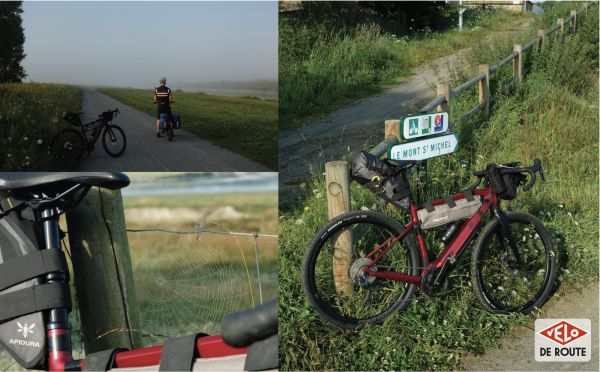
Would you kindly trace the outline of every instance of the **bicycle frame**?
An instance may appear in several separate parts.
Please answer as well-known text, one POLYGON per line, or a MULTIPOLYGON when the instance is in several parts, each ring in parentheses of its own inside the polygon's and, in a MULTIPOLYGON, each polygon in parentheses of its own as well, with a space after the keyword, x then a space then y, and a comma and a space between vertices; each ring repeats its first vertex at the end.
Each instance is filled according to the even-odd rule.
MULTIPOLYGON (((378 278, 420 285, 425 274, 431 269, 442 270, 448 263, 452 263, 462 252, 474 236, 474 233, 482 221, 486 213, 490 211, 490 208, 497 208, 499 204, 498 197, 492 192, 491 187, 475 189, 474 194, 482 197, 482 204, 479 210, 463 224, 453 239, 432 263, 428 263, 428 251, 424 239, 422 230, 417 228, 419 219, 417 214, 418 206, 411 203, 410 209, 411 221, 405 225, 401 234, 384 242, 370 252, 366 257, 371 257, 380 252, 364 270, 366 275, 378 278), (376 264, 398 241, 404 239, 413 228, 417 233, 417 240, 419 248, 419 253, 421 265, 419 275, 410 275, 398 272, 390 271, 371 271, 370 268, 376 264)), ((447 203, 444 199, 439 199, 432 201, 433 206, 447 203)), ((455 200, 464 198, 464 194, 461 193, 450 196, 455 200)))
POLYGON ((85 143, 94 145, 95 144, 102 133, 105 127, 108 123, 103 119, 99 119, 95 121, 85 124, 81 124, 80 126, 83 136, 85 143), (87 125, 99 121, 100 125, 97 129, 93 136, 89 137, 88 136, 84 126, 87 125))

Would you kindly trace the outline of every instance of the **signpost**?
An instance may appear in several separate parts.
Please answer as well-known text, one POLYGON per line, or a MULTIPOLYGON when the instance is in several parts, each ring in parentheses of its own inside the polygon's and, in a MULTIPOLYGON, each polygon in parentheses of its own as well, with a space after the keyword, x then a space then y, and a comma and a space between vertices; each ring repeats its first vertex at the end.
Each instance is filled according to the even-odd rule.
POLYGON ((450 133, 426 138, 421 140, 401 143, 393 146, 389 149, 389 158, 396 160, 423 160, 438 156, 449 154, 455 152, 458 148, 458 136, 453 132, 450 133))
POLYGON ((401 132, 403 139, 408 140, 447 132, 449 127, 449 120, 448 113, 444 112, 438 112, 406 117, 401 120, 402 125, 401 132))

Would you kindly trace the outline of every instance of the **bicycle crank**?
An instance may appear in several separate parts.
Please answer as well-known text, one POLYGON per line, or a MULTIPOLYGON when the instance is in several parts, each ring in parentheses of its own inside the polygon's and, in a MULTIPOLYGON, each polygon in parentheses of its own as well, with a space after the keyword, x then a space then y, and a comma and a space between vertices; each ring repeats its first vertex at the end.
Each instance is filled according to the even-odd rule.
POLYGON ((448 281, 446 277, 443 282, 437 285, 435 284, 435 280, 439 273, 439 269, 429 269, 424 275, 421 281, 421 288, 423 292, 430 296, 434 296, 443 292, 447 290, 448 285, 448 281))

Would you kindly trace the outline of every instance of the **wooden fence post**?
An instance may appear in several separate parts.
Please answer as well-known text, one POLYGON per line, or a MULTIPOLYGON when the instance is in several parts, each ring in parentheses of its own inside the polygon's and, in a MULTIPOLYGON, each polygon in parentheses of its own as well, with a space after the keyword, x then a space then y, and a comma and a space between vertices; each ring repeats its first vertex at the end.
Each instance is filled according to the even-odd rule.
POLYGON ((484 74, 484 79, 479 82, 479 104, 485 103, 482 110, 483 115, 487 118, 489 115, 490 96, 489 93, 489 80, 490 74, 489 69, 489 65, 485 64, 480 64, 479 69, 480 73, 484 74))
POLYGON ((78 302, 86 354, 117 347, 133 348, 142 346, 140 333, 129 331, 138 327, 137 306, 121 194, 119 190, 114 191, 97 188, 92 188, 81 203, 75 208, 68 210, 66 214, 69 243, 73 266, 75 288, 79 298, 78 302))
POLYGON ((514 47, 514 52, 518 54, 516 56, 513 62, 513 76, 516 80, 517 81, 521 81, 522 79, 522 46, 519 44, 515 44, 514 47))
POLYGON ((574 34, 576 31, 577 13, 577 11, 575 10, 571 10, 571 32, 574 34))
POLYGON ((384 135, 384 139, 388 138, 389 137, 394 137, 399 141, 401 140, 400 127, 400 120, 386 120, 384 126, 385 124, 384 135))
POLYGON ((438 84, 437 87, 437 96, 443 95, 445 98, 445 102, 444 102, 437 106, 436 110, 439 112, 448 112, 448 115, 450 115, 449 109, 450 97, 450 90, 449 85, 444 83, 445 84, 438 84))
MULTIPOLYGON (((328 211, 328 217, 330 220, 341 214, 348 212, 350 209, 350 195, 348 162, 344 161, 333 161, 325 164, 325 170, 326 188, 328 211)), ((340 233, 337 237, 334 245, 333 260, 333 272, 335 288, 338 293, 342 295, 350 295, 353 291, 353 285, 349 275, 349 268, 352 258, 352 238, 350 230, 340 233)))
POLYGON ((557 38, 557 39, 561 40, 563 36, 564 32, 564 20, 563 18, 559 18, 557 21, 557 23, 560 27, 559 30, 560 30, 558 35, 557 38))
POLYGON ((588 10, 588 4, 586 1, 584 4, 584 11, 587 16, 588 10))
POLYGON ((545 42, 545 30, 541 29, 538 29, 537 34, 537 35, 540 39, 539 45, 538 48, 538 52, 542 50, 544 46, 545 42))

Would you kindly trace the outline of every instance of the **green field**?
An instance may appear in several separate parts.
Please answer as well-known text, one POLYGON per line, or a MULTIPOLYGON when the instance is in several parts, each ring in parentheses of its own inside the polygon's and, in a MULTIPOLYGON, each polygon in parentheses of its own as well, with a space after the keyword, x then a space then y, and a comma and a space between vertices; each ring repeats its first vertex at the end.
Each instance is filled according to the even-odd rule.
MULTIPOLYGON (((219 332, 218 323, 225 312, 249 308, 258 303, 259 299, 256 277, 254 242, 253 237, 210 234, 179 235, 157 232, 130 233, 128 235, 138 302, 139 306, 140 329, 155 335, 181 335, 197 331, 213 334, 219 332)), ((150 196, 124 197, 124 203, 127 217, 148 208, 175 208, 179 211, 198 211, 228 206, 241 213, 244 217, 232 219, 226 217, 212 221, 195 221, 208 230, 271 234, 277 234, 277 193, 273 192, 204 195, 150 196)), ((263 297, 266 301, 277 295, 277 238, 258 237, 259 262, 263 297)), ((194 231, 196 224, 174 221, 166 221, 159 224, 160 227, 185 231, 194 231)), ((156 227, 156 223, 135 221, 127 223, 128 228, 139 228, 156 227)), ((161 338, 145 337, 145 344, 155 343, 161 338)))
MULTIPOLYGON (((218 145, 257 161, 271 169, 277 169, 277 133, 278 105, 276 101, 262 100, 250 97, 226 97, 195 93, 174 92, 172 110, 182 114, 183 128, 218 145)), ((156 107, 152 102, 152 90, 113 88, 101 88, 99 91, 149 114, 155 115, 156 107)))
POLYGON ((62 164, 53 163, 48 154, 48 147, 53 136, 61 129, 72 126, 62 120, 62 111, 79 111, 81 103, 81 92, 79 88, 65 85, 28 83, 26 84, 0 84, 0 127, 2 131, 0 138, 0 168, 4 171, 30 171, 75 170, 78 165, 75 160, 62 164))
MULTIPOLYGON (((586 17, 578 17, 578 33, 574 36, 565 36, 565 43, 553 42, 530 62, 531 74, 509 94, 499 94, 488 120, 472 120, 457 128, 461 146, 458 153, 428 161, 428 178, 413 178, 411 182, 419 202, 433 198, 459 192, 473 182, 472 171, 483 169, 488 162, 502 163, 518 160, 529 166, 535 157, 542 159, 548 183, 538 182, 530 192, 521 191, 516 200, 503 203, 504 209, 522 210, 534 214, 547 226, 553 240, 559 261, 557 290, 581 288, 598 281, 598 88, 598 11, 593 7, 586 17)), ((327 221, 323 175, 316 174, 305 186, 305 195, 300 204, 283 211, 280 221, 280 294, 283 305, 280 310, 280 357, 282 370, 454 370, 460 367, 461 357, 466 354, 481 354, 492 348, 517 325, 532 326, 535 317, 543 317, 543 311, 527 316, 493 314, 482 308, 473 294, 469 278, 470 249, 461 257, 457 268, 450 277, 448 290, 441 296, 433 297, 418 294, 404 312, 392 316, 381 326, 367 327, 359 331, 346 331, 333 328, 310 309, 302 290, 299 270, 304 253, 316 230, 327 221)), ((358 184, 353 183, 351 189, 351 209, 374 208, 401 220, 399 212, 393 211, 358 184)), ((494 60, 511 52, 512 44, 504 45, 477 45, 469 58, 475 68, 482 59, 494 60)), ((458 115, 472 106, 473 96, 455 98, 450 109, 458 115)), ((549 9, 546 22, 568 13, 569 7, 581 8, 572 4, 562 4, 556 9, 549 9)), ((427 243, 436 254, 440 251, 440 230, 428 236, 427 243)), ((463 76, 470 76, 468 72, 459 72, 452 84, 464 82, 463 76)))

